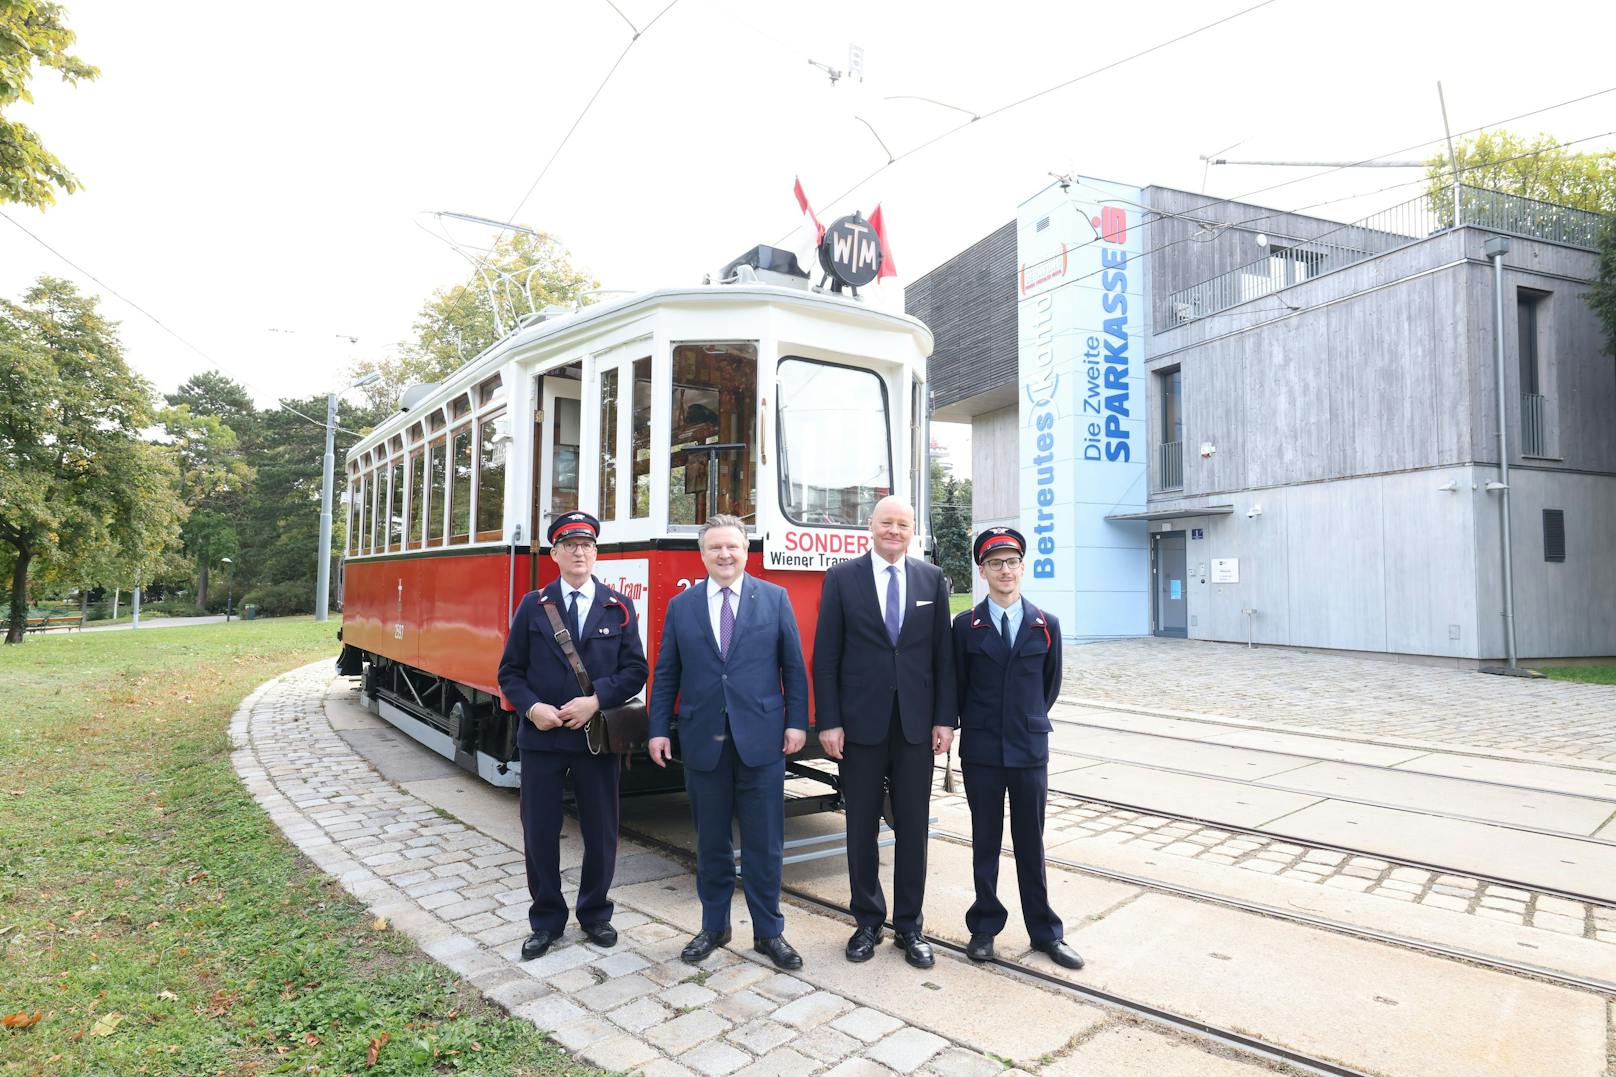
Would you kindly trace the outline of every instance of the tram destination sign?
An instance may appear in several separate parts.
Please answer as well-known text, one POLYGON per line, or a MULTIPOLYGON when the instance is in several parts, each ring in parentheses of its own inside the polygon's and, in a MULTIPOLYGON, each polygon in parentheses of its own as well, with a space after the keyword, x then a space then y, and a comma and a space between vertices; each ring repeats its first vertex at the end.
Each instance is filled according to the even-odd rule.
POLYGON ((871 547, 871 536, 868 530, 788 526, 777 531, 771 529, 764 541, 764 566, 767 571, 824 571, 843 561, 868 553, 871 547))
POLYGON ((827 228, 820 242, 818 253, 820 266, 831 279, 833 291, 840 291, 844 285, 853 288, 863 287, 875 281, 879 275, 882 261, 881 241, 874 228, 859 212, 838 219, 827 228))

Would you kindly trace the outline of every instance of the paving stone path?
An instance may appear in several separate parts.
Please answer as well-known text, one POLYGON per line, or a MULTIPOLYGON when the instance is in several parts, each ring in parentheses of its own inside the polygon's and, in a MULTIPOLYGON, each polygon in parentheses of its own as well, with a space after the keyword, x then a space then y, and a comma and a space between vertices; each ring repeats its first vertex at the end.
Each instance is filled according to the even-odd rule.
POLYGON ((1217 717, 1359 737, 1401 739, 1616 764, 1616 686, 1504 677, 1424 665, 1198 641, 1140 638, 1068 648, 1062 696, 1068 700, 1217 717))
MULTIPOLYGON (((827 1073, 839 1077, 891 1073, 970 1077, 1021 1073, 995 1058, 815 984, 812 969, 796 977, 729 949, 719 950, 698 968, 677 960, 687 934, 618 900, 613 922, 621 934, 616 948, 596 948, 575 931, 539 960, 519 962, 528 902, 520 853, 424 803, 386 780, 333 731, 324 711, 331 664, 324 660, 276 678, 247 697, 231 721, 232 761, 244 784, 298 849, 398 930, 408 933, 428 955, 458 972, 494 1002, 533 1023, 583 1060, 608 1070, 641 1071, 648 1076, 827 1073)), ((1127 1036, 1130 1030, 1114 1023, 1103 1026, 1108 1038, 1127 1036)))

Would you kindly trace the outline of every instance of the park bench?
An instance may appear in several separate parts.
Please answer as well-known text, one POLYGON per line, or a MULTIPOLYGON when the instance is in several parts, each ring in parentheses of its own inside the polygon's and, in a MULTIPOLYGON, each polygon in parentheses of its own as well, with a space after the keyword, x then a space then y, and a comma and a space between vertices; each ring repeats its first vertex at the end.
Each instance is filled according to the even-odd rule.
POLYGON ((57 629, 83 629, 84 621, 80 615, 50 615, 52 616, 31 617, 26 620, 25 627, 25 632, 39 632, 57 629))

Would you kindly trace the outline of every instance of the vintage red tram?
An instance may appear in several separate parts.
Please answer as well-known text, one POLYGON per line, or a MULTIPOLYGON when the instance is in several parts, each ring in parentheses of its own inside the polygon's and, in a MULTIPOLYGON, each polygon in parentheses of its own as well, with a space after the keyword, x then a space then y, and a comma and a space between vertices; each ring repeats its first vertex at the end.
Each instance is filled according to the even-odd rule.
POLYGON ((662 615, 671 596, 704 576, 695 534, 709 513, 726 512, 748 521, 751 545, 747 571, 788 588, 810 661, 822 575, 831 564, 869 549, 865 522, 876 499, 894 492, 912 497, 923 530, 928 486, 925 365, 933 340, 922 323, 839 293, 810 289, 806 277, 753 268, 780 264, 779 253, 761 247, 758 258, 741 260, 726 282, 649 292, 549 317, 534 316, 446 380, 406 392, 399 409, 346 455, 348 537, 343 574, 343 671, 364 674, 363 695, 373 710, 418 741, 498 785, 517 785, 516 718, 499 694, 495 672, 513 610, 523 594, 556 578, 556 567, 540 544, 553 515, 581 507, 602 519, 596 575, 636 601, 647 655, 654 666, 662 615))

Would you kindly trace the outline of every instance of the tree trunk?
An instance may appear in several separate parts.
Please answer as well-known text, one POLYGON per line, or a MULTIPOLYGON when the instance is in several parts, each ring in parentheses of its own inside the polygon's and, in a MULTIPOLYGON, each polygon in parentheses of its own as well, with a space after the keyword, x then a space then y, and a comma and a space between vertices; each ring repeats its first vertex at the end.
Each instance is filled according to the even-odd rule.
POLYGON ((110 613, 111 619, 115 621, 118 615, 119 610, 120 588, 115 586, 110 609, 110 613))
POLYGON ((202 560, 199 564, 199 578, 195 606, 199 613, 205 612, 208 586, 208 564, 202 560))
POLYGON ((6 638, 6 644, 14 644, 22 642, 24 638, 28 608, 27 589, 27 574, 32 555, 31 545, 18 546, 11 587, 11 609, 6 638))
POLYGON ((81 587, 79 591, 80 597, 80 620, 82 625, 87 620, 88 608, 88 587, 81 587))

